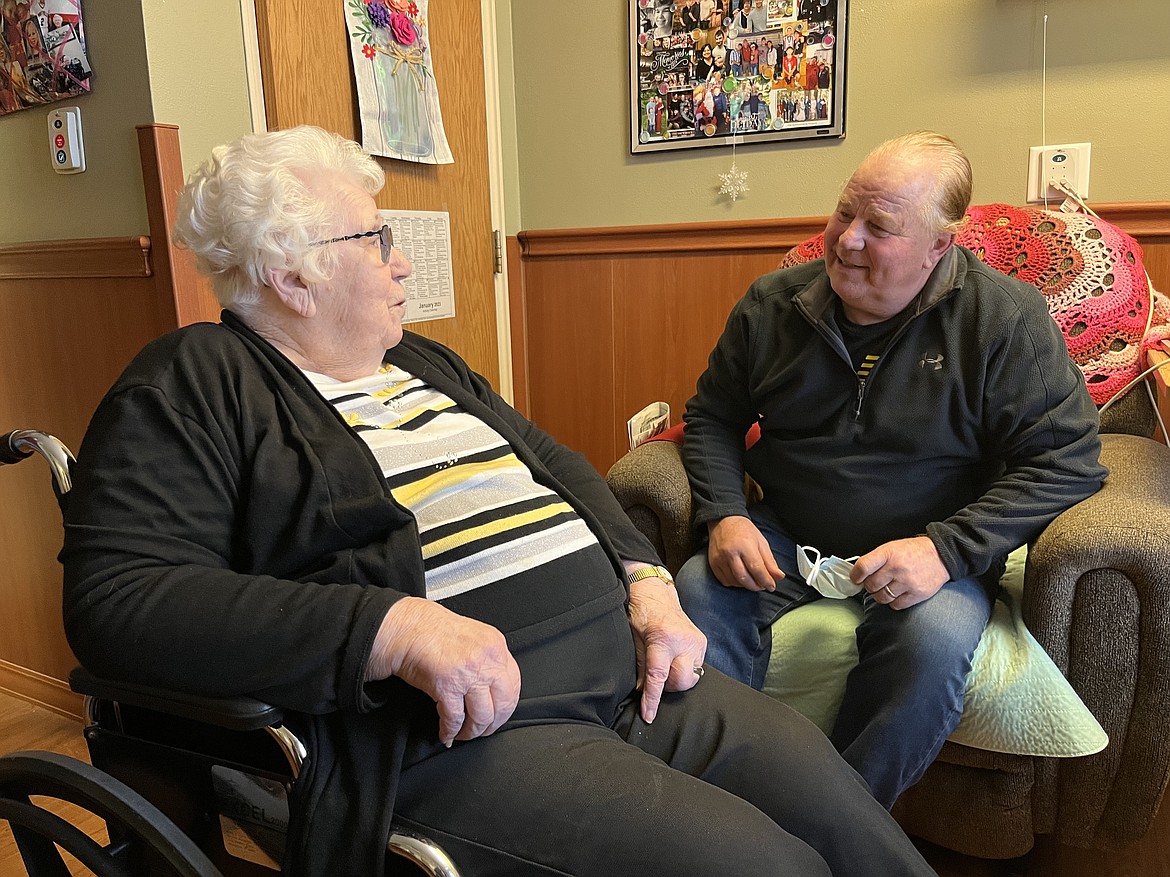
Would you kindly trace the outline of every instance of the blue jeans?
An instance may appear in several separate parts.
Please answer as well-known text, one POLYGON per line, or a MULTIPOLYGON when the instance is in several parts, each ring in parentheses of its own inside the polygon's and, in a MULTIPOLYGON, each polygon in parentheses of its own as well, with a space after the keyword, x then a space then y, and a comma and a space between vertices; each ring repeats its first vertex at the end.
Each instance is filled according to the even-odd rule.
MULTIPOLYGON (((889 809, 903 790, 917 782, 961 718, 965 684, 974 651, 988 621, 998 586, 997 569, 990 574, 947 582, 932 598, 905 610, 891 610, 864 592, 851 599, 862 600, 864 616, 856 632, 859 662, 847 678, 844 700, 829 738, 844 757, 867 781, 876 799, 889 809)), ((684 611, 708 637, 706 663, 757 689, 762 689, 771 651, 771 625, 785 612, 823 597, 798 575, 795 543, 768 507, 761 503, 749 508, 749 515, 768 542, 785 577, 773 592, 757 592, 721 585, 708 565, 706 544, 687 561, 676 579, 684 611)))

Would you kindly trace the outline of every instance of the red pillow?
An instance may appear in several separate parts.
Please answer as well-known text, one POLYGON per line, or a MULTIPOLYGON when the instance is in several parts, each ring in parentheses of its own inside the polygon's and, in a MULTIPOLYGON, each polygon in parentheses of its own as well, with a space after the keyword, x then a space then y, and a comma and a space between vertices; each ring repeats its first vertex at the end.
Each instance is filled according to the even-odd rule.
MULTIPOLYGON (((669 441, 681 445, 683 439, 684 423, 679 423, 645 441, 669 441)), ((760 429, 758 423, 754 423, 749 429, 745 438, 746 447, 751 447, 759 439, 760 433, 760 429)))

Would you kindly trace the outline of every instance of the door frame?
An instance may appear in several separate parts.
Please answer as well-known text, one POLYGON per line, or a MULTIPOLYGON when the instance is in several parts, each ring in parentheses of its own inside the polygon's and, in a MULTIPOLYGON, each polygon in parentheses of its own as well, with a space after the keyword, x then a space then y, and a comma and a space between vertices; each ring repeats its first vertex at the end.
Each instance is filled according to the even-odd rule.
MULTIPOLYGON (((499 236, 501 248, 504 248, 505 228, 504 204, 505 200, 496 12, 494 0, 480 0, 484 67, 486 126, 491 224, 499 236)), ((253 133, 267 131, 255 4, 255 0, 239 0, 246 76, 253 133)), ((500 271, 493 276, 500 395, 512 405, 514 398, 507 274, 507 261, 501 252, 500 271)))

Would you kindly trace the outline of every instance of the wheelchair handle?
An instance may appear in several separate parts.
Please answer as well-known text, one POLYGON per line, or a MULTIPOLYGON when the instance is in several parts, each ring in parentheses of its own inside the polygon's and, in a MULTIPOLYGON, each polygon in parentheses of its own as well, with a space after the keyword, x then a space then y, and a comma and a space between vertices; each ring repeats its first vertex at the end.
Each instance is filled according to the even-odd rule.
POLYGON ((58 495, 65 495, 71 488, 70 464, 75 462, 75 457, 63 443, 52 435, 31 429, 19 429, 0 436, 0 464, 8 464, 17 463, 35 453, 43 457, 50 465, 58 495))

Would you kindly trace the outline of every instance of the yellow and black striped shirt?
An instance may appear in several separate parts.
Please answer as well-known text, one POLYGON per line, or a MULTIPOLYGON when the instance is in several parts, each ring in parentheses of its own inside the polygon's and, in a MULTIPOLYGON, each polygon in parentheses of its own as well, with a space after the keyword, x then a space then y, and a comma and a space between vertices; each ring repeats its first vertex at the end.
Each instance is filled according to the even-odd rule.
POLYGON ((555 492, 539 484, 498 432, 457 405, 452 399, 401 369, 386 364, 374 375, 346 383, 306 371, 308 378, 369 446, 396 500, 412 512, 418 524, 425 565, 427 597, 440 601, 535 568, 599 543, 584 522, 555 492))

